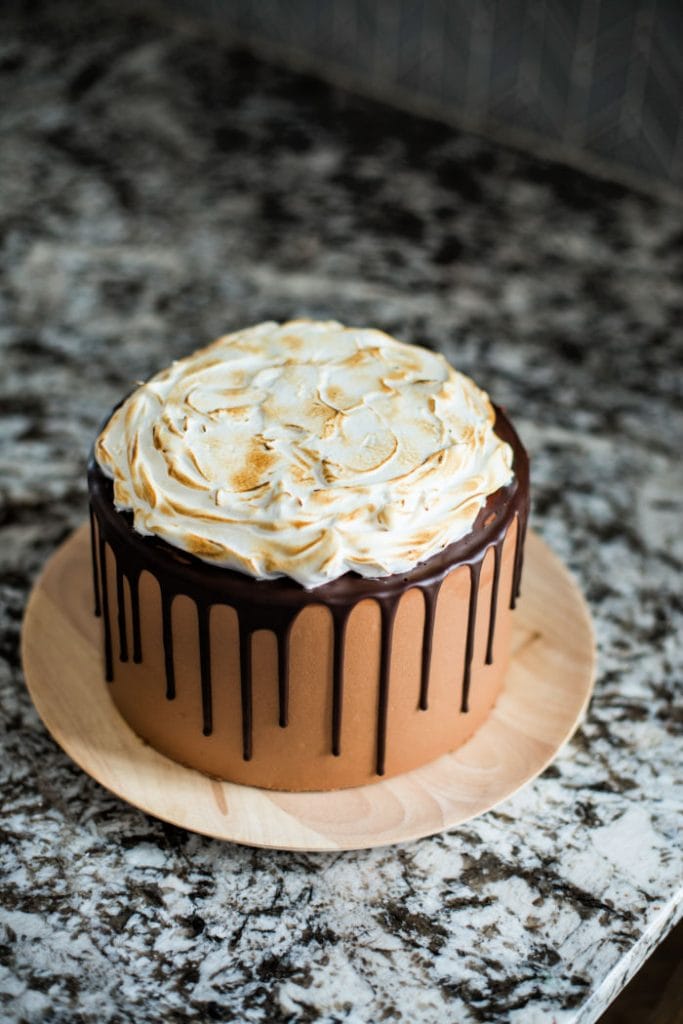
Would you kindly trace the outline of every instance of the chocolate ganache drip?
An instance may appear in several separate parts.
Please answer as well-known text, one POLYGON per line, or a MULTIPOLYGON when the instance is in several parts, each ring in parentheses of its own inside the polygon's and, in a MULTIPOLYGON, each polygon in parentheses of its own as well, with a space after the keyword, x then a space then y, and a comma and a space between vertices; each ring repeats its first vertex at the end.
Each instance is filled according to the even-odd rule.
POLYGON ((139 578, 144 569, 156 578, 161 593, 161 619, 167 699, 174 700, 176 692, 171 612, 174 599, 182 594, 194 601, 197 610, 203 733, 208 736, 213 732, 213 685, 210 642, 210 613, 213 605, 229 605, 237 613, 239 638, 239 679, 229 683, 238 686, 241 698, 243 758, 248 762, 253 756, 253 715, 251 641, 256 630, 270 630, 276 637, 277 646, 279 726, 286 728, 289 721, 289 637, 295 618, 307 605, 324 604, 331 612, 333 635, 330 753, 340 757, 344 696, 344 643, 349 616, 358 603, 370 597, 380 607, 381 637, 376 732, 376 773, 381 776, 385 771, 392 646, 397 607, 404 592, 417 587, 425 600, 420 688, 416 695, 416 707, 427 712, 436 605, 441 584, 457 567, 469 567, 469 594, 464 661, 454 681, 454 713, 468 713, 481 568, 489 549, 493 550, 493 574, 485 661, 492 664, 503 546, 512 523, 517 522, 511 591, 506 598, 513 609, 520 592, 529 499, 528 456, 503 411, 496 407, 495 433, 514 448, 514 481, 488 497, 470 533, 409 572, 370 580, 352 572, 310 591, 288 578, 259 581, 229 569, 219 568, 175 548, 156 537, 144 537, 133 530, 131 514, 115 510, 112 485, 91 454, 88 471, 95 614, 103 618, 105 679, 114 680, 113 630, 108 588, 106 547, 114 556, 118 658, 125 662, 130 655, 125 606, 126 584, 130 594, 133 662, 142 662, 139 598, 139 578))

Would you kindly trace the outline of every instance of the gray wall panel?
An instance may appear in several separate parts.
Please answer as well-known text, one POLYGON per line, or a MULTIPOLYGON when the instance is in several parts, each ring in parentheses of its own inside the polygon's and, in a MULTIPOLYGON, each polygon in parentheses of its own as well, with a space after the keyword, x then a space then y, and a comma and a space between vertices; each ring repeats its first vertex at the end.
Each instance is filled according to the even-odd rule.
POLYGON ((683 0, 257 0, 199 0, 193 3, 163 0, 166 7, 221 26, 337 74, 352 73, 355 85, 403 101, 407 97, 427 103, 431 109, 488 133, 511 129, 542 142, 559 143, 569 152, 593 154, 619 167, 674 186, 683 186, 683 0))

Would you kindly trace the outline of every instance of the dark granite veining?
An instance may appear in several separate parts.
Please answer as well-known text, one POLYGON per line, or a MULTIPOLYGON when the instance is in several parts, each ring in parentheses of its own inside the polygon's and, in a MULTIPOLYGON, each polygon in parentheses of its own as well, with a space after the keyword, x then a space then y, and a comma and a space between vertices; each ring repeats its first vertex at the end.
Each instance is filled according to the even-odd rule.
POLYGON ((628 191, 364 101, 259 62, 212 38, 191 37, 134 14, 54 2, 5 19, 0 36, 0 505, 0 781, 2 792, 0 899, 0 1016, 7 1021, 371 1021, 592 1021, 681 913, 681 729, 683 520, 683 219, 680 211, 628 191), (451 833, 400 848, 334 856, 278 854, 233 847, 176 830, 123 805, 77 769, 46 736, 22 684, 18 650, 21 615, 31 582, 52 550, 86 515, 84 459, 101 415, 138 380, 226 329, 298 313, 372 324, 443 350, 508 408, 534 458, 534 525, 576 572, 593 608, 600 651, 600 674, 587 722, 569 747, 540 779, 501 808, 451 833))

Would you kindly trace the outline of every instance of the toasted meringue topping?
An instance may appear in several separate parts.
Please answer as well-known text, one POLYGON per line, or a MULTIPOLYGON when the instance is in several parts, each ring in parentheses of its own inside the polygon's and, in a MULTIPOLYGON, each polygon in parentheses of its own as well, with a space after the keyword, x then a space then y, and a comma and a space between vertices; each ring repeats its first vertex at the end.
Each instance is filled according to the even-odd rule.
POLYGON ((132 511, 137 532, 156 535, 205 561, 264 579, 285 575, 312 589, 352 570, 369 578, 407 571, 468 533, 487 497, 512 480, 512 449, 493 432, 495 414, 487 395, 438 355, 373 329, 344 327, 338 323, 299 320, 281 324, 267 322, 226 336, 172 365, 135 390, 113 415, 96 442, 96 459, 113 482, 116 509, 132 511))

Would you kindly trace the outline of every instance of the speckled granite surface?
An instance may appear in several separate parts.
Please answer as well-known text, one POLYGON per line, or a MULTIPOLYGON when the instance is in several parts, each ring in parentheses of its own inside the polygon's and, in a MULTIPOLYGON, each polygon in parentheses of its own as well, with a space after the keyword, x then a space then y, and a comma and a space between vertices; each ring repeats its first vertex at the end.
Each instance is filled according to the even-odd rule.
POLYGON ((135 16, 111 16, 82 4, 79 22, 58 2, 0 31, 0 224, 3 240, 0 261, 1 717, 0 1018, 9 1021, 322 1021, 326 1022, 593 1021, 679 915, 682 897, 680 693, 682 674, 683 438, 683 219, 664 205, 336 93, 305 79, 262 65, 214 40, 193 40, 135 16), (281 855, 223 845, 162 825, 112 798, 68 761, 42 728, 23 686, 18 654, 21 615, 31 583, 51 551, 85 516, 85 452, 104 411, 137 379, 226 329, 263 318, 303 313, 371 323, 443 349, 509 407, 534 457, 534 525, 577 573, 594 612, 600 651, 599 679, 587 723, 549 771, 503 807, 447 835, 395 849, 334 856, 281 855))

